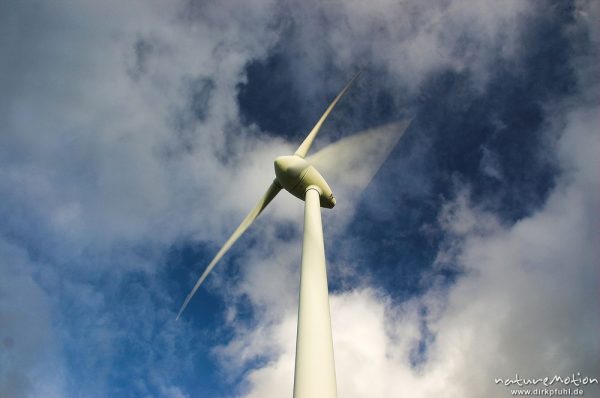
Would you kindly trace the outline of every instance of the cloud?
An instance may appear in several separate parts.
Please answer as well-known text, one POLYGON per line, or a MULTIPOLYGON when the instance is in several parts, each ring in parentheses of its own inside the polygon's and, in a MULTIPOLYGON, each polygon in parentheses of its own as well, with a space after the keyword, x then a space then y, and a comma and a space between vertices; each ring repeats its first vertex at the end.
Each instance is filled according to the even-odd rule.
MULTIPOLYGON (((196 364, 189 359, 203 350, 203 344, 190 345, 195 337, 185 324, 173 324, 177 301, 165 292, 165 256, 170 246, 181 240, 220 242, 231 224, 222 223, 229 216, 235 223, 247 208, 235 199, 226 185, 214 181, 229 181, 257 197, 271 180, 262 169, 272 170, 270 163, 257 165, 256 156, 271 158, 286 145, 279 139, 234 169, 223 167, 218 152, 224 153, 223 130, 237 121, 235 88, 248 57, 257 56, 246 44, 259 39, 258 32, 245 42, 231 43, 244 37, 236 23, 218 30, 231 38, 225 41, 208 27, 191 28, 180 20, 181 4, 96 4, 36 6, 19 2, 1 13, 3 37, 15 41, 3 49, 2 80, 6 89, 0 99, 2 119, 0 178, 2 234, 16 249, 2 251, 3 331, 11 365, 2 373, 3 396, 22 396, 39 391, 49 394, 54 371, 65 374, 70 381, 59 386, 57 395, 79 395, 84 391, 91 396, 134 393, 161 396, 185 396, 182 385, 193 369, 202 369, 206 361, 196 364), (193 152, 176 151, 182 133, 175 122, 182 113, 193 120, 184 126, 193 152), (193 82, 212 81, 210 91, 188 86, 193 82), (48 353, 50 365, 45 372, 36 365, 43 360, 41 353, 48 353), (20 258, 34 257, 37 261, 25 266, 20 258), (203 203, 212 203, 213 211, 206 212, 203 203), (187 29, 199 29, 189 37, 187 29)), ((235 145, 250 150, 259 146, 260 140, 250 136, 235 145)), ((260 52, 264 43, 258 40, 253 46, 260 52)))
POLYGON ((390 73, 404 85, 414 89, 434 70, 449 67, 459 70, 468 68, 482 78, 488 75, 489 62, 495 59, 514 56, 520 51, 519 40, 522 18, 533 10, 530 4, 517 1, 508 1, 501 4, 485 1, 476 4, 466 1, 447 1, 403 2, 383 0, 368 4, 358 1, 336 2, 327 4, 295 3, 288 4, 296 32, 291 51, 303 51, 311 55, 313 62, 308 64, 323 67, 327 62, 317 57, 328 58, 339 69, 344 70, 354 65, 367 63, 390 73))
MULTIPOLYGON (((141 8, 139 18, 133 18, 136 7, 124 7, 116 16, 110 3, 99 6, 88 5, 71 9, 57 6, 51 10, 41 5, 34 13, 27 5, 18 7, 6 16, 27 21, 25 27, 8 24, 7 35, 21 38, 19 29, 29 29, 20 42, 30 53, 13 46, 6 56, 24 67, 5 63, 3 73, 27 84, 9 86, 9 95, 3 97, 6 120, 2 141, 4 164, 2 169, 6 195, 17 206, 26 210, 9 218, 7 224, 14 231, 35 223, 43 234, 63 237, 42 248, 47 253, 80 250, 85 245, 103 251, 112 245, 143 240, 168 244, 180 234, 196 233, 203 238, 210 236, 194 226, 190 229, 181 224, 193 219, 189 226, 200 224, 195 204, 203 201, 219 203, 218 198, 227 196, 220 185, 214 190, 203 189, 214 180, 237 182, 251 179, 252 169, 238 171, 220 167, 218 157, 225 127, 236 120, 235 88, 246 58, 254 55, 248 47, 204 37, 205 29, 187 39, 184 24, 164 24, 162 12, 177 18, 178 6, 172 9, 156 5, 141 8), (166 159, 164 155, 177 139, 173 117, 183 112, 198 122, 187 128, 195 151, 166 159), (134 80, 127 72, 128 57, 139 53, 140 42, 154 43, 144 53, 144 73, 134 80), (209 76, 212 89, 189 95, 191 82, 202 81, 209 76), (209 115, 198 119, 197 101, 210 103, 209 115), (221 62, 214 64, 206 63, 217 49, 221 48, 221 62), (16 184, 22 188, 19 192, 10 188, 16 184), (35 62, 28 62, 28 57, 37 57, 35 62), (180 214, 188 214, 174 222, 180 214)), ((255 149, 259 142, 248 136, 248 146, 255 149)), ((242 28, 234 24, 221 30, 242 28)), ((235 206, 235 202, 226 200, 227 206, 235 206)), ((237 30, 234 37, 244 37, 237 30)))
POLYGON ((59 348, 56 343, 56 336, 51 319, 53 299, 45 292, 31 275, 35 265, 21 249, 4 240, 0 240, 0 257, 8 261, 0 261, 0 272, 3 276, 0 285, 0 322, 2 326, 0 334, 0 395, 8 397, 25 397, 44 388, 51 394, 55 388, 53 396, 59 396, 64 387, 64 382, 62 372, 64 368, 60 362, 55 362, 56 354, 59 348))

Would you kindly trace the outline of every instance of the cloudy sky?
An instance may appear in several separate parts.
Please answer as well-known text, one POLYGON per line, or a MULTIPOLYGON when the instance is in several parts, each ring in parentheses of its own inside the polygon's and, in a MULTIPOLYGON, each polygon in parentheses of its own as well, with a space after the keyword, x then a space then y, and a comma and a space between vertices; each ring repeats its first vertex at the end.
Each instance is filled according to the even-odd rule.
MULTIPOLYGON (((361 68, 363 73, 323 127, 315 148, 364 130, 411 117, 413 122, 375 177, 351 184, 330 180, 339 205, 323 212, 339 397, 508 397, 511 389, 494 383, 494 378, 582 375, 600 378, 599 212, 600 132, 600 5, 593 1, 346 0, 154 1, 1 1, 0 10, 0 397, 271 397, 292 395, 303 202, 281 193, 209 277, 178 322, 176 312, 206 264, 273 180, 273 157, 292 152, 347 80, 361 68)), ((594 396, 599 386, 585 386, 585 395, 594 396)))

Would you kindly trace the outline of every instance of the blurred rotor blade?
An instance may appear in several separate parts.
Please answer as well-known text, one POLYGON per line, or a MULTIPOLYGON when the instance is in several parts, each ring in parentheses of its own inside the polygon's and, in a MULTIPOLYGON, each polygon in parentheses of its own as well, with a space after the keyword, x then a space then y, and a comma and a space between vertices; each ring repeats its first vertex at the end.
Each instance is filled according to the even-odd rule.
POLYGON ((294 154, 303 158, 305 157, 309 150, 312 144, 322 125, 331 112, 335 106, 344 95, 361 72, 359 71, 346 85, 329 106, 316 124, 298 148, 294 154))
POLYGON ((322 149, 306 159, 311 164, 321 173, 334 189, 336 185, 342 185, 354 192, 362 191, 367 186, 396 145, 410 124, 411 118, 367 130, 342 139, 322 149))
POLYGON ((186 298, 176 318, 178 320, 182 313, 197 290, 217 263, 238 239, 248 228, 265 208, 279 192, 281 188, 277 182, 274 180, 261 199, 245 218, 221 248, 207 267, 196 283, 192 290, 186 298))

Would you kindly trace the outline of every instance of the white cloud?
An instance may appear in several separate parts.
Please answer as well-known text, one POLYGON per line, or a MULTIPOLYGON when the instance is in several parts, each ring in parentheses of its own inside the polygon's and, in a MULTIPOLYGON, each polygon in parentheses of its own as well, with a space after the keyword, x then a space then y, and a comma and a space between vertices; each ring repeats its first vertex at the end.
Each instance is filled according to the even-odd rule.
MULTIPOLYGON (((0 101, 3 124, 0 136, 0 189, 3 239, 7 235, 18 249, 2 251, 2 336, 10 351, 2 351, 2 396, 50 395, 73 395, 105 396, 115 388, 115 373, 122 370, 135 377, 129 388, 148 395, 185 396, 183 389, 172 381, 175 371, 191 368, 190 358, 202 348, 190 346, 195 337, 186 323, 173 324, 177 304, 164 291, 164 282, 153 279, 164 263, 165 248, 182 238, 221 242, 231 225, 223 225, 223 219, 230 216, 236 223, 248 207, 239 203, 220 181, 231 181, 257 199, 272 178, 263 169, 272 170, 272 164, 257 164, 257 156, 271 158, 286 145, 279 141, 260 151, 258 139, 250 137, 235 144, 253 153, 246 165, 232 170, 222 166, 216 153, 222 150, 223 129, 237 120, 236 88, 246 61, 262 54, 273 39, 255 29, 253 36, 244 34, 253 21, 244 10, 226 26, 218 25, 217 16, 201 15, 197 23, 182 22, 179 15, 184 3, 141 2, 124 5, 118 2, 36 5, 21 2, 8 5, 0 14, 3 43, 10 39, 3 52, 0 74, 4 90, 0 101), (195 150, 166 157, 165 151, 177 138, 172 116, 189 105, 185 84, 195 77, 209 77, 216 81, 207 121, 190 126, 195 150), (141 271, 145 282, 127 284, 136 294, 132 301, 115 303, 126 275, 133 270, 141 271), (142 38, 153 46, 138 77, 131 74, 136 65, 135 44, 142 38), (62 378, 72 379, 77 372, 95 374, 77 383, 64 384, 62 378), (137 348, 129 363, 119 363, 122 350, 137 348), (21 265, 28 254, 43 258, 43 263, 21 265)), ((268 1, 260 9, 249 5, 248 10, 263 18, 268 1)))
POLYGON ((0 239, 0 258, 4 259, 0 264, 0 328, 0 397, 25 397, 42 387, 48 391, 50 397, 61 395, 64 388, 64 377, 62 364, 56 360, 59 347, 56 343, 56 336, 51 320, 53 300, 39 285, 31 275, 36 266, 22 250, 6 241, 0 239))
POLYGON ((380 0, 373 2, 354 1, 306 2, 287 2, 282 12, 294 22, 294 37, 289 45, 292 53, 302 53, 307 62, 291 65, 298 80, 301 95, 322 89, 323 85, 340 84, 336 81, 325 81, 319 78, 321 69, 329 65, 333 65, 343 71, 354 69, 368 65, 389 73, 390 78, 387 84, 397 85, 414 93, 430 73, 446 68, 460 72, 469 69, 472 78, 484 87, 494 62, 500 59, 512 59, 525 50, 520 42, 524 17, 534 14, 535 8, 532 3, 515 0, 499 2, 493 1, 443 1, 437 0, 417 1, 380 0))

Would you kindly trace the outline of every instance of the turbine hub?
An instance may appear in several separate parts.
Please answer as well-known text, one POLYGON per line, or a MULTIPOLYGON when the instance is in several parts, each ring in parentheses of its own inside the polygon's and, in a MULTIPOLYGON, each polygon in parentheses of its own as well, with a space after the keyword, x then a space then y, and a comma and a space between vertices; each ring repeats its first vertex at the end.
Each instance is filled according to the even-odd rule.
POLYGON ((320 190, 320 207, 333 208, 336 202, 331 189, 321 174, 309 163, 305 159, 295 155, 280 156, 275 159, 274 165, 277 182, 285 189, 293 195, 304 201, 306 191, 309 186, 317 186, 320 190))

